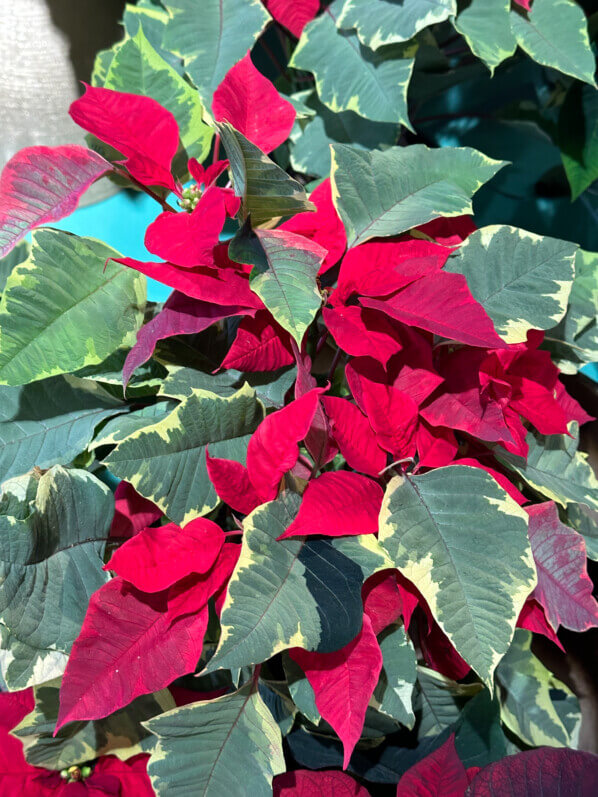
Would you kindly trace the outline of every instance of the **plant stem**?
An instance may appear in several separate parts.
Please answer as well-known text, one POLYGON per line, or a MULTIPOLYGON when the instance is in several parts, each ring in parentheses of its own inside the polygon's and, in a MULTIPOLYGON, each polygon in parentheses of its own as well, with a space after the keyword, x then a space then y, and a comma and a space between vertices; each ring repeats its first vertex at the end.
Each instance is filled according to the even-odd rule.
POLYGON ((115 169, 116 173, 126 178, 151 197, 161 205, 163 210, 176 213, 177 211, 162 198, 150 188, 146 186, 126 171, 117 168, 115 169))

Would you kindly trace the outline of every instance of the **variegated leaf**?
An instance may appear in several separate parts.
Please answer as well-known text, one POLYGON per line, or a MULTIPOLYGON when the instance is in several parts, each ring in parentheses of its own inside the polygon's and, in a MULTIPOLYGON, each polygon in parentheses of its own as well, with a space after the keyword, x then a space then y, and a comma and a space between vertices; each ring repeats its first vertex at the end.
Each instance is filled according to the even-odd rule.
POLYGON ((457 5, 455 0, 382 0, 346 0, 337 21, 338 27, 344 30, 355 30, 361 42, 374 50, 391 43, 406 42, 427 26, 442 22, 456 13, 457 5))
POLYGON ((378 684, 374 690, 373 699, 373 705, 381 712, 397 720, 408 728, 412 728, 415 721, 412 705, 413 692, 416 679, 416 655, 412 644, 402 627, 393 626, 383 632, 378 639, 383 657, 383 667, 378 684))
POLYGON ((456 649, 486 683, 491 684, 494 669, 510 645, 519 611, 536 582, 536 574, 527 533, 527 515, 486 471, 466 466, 449 466, 411 477, 395 477, 387 487, 380 515, 380 539, 398 568, 420 591, 437 621, 456 649))
POLYGON ((511 28, 510 14, 511 0, 473 0, 470 4, 460 12, 454 23, 456 30, 464 36, 473 53, 486 63, 492 75, 495 68, 507 58, 514 54, 517 44, 511 28))

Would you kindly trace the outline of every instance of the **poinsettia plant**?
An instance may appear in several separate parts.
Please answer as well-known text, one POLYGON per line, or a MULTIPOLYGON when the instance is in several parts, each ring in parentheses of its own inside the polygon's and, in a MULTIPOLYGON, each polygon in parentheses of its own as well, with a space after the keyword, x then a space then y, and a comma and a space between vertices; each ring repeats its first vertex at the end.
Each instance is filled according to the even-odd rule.
POLYGON ((598 783, 598 757, 588 753, 577 681, 550 663, 566 658, 567 633, 598 628, 598 609, 586 557, 597 558, 598 482, 579 444, 579 427, 593 419, 560 379, 596 355, 597 256, 570 242, 504 223, 479 223, 471 200, 508 165, 471 146, 440 146, 408 121, 406 91, 413 69, 432 70, 432 46, 458 34, 493 71, 519 47, 541 63, 595 85, 582 9, 568 0, 492 5, 476 0, 457 15, 456 4, 359 0, 332 3, 235 0, 200 7, 189 0, 142 1, 125 12, 126 38, 97 58, 93 79, 69 112, 88 135, 89 146, 30 147, 14 155, 0 177, 0 398, 0 670, 6 691, 1 692, 0 794, 271 795, 487 795, 515 787, 518 795, 555 794, 565 779, 576 793, 592 793, 598 783), (102 176, 151 196, 157 213, 144 234, 148 262, 50 226, 73 211, 86 189, 102 176), (255 64, 271 51, 271 36, 287 57, 275 84, 255 64), (569 56, 539 35, 552 27, 555 2, 573 27, 558 30, 569 56), (145 301, 147 276, 173 289, 164 305, 145 301))

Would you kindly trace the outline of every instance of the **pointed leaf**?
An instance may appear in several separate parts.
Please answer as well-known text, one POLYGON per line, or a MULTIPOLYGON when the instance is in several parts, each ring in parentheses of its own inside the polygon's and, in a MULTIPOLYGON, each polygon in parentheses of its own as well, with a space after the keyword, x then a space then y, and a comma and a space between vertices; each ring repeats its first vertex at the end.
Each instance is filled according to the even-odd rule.
POLYGON ((343 743, 344 753, 343 769, 347 768, 354 748, 362 733, 367 708, 382 668, 382 655, 369 618, 366 614, 363 619, 363 626, 357 637, 342 649, 331 653, 316 653, 296 648, 290 651, 291 658, 301 667, 314 691, 316 705, 321 715, 333 728, 343 743))
POLYGON ((235 340, 221 364, 221 368, 234 368, 247 372, 255 372, 272 371, 290 364, 294 361, 289 334, 275 321, 270 313, 264 310, 256 313, 255 318, 248 317, 243 319, 238 328, 235 340))
POLYGON ((158 740, 148 765, 148 771, 156 794, 166 797, 188 797, 190 783, 195 797, 211 797, 238 792, 240 772, 243 779, 242 790, 258 797, 269 797, 272 793, 272 777, 286 770, 280 730, 252 682, 237 692, 208 701, 200 701, 168 712, 144 724, 158 740))
POLYGON ((400 351, 402 347, 396 329, 383 313, 354 305, 337 307, 333 309, 323 308, 323 318, 327 328, 340 348, 347 353, 353 356, 371 356, 385 365, 392 356, 400 351))
POLYGON ((400 122, 410 127, 407 111, 407 89, 411 77, 417 45, 392 45, 381 52, 376 52, 362 45, 354 32, 340 31, 335 27, 343 3, 336 0, 318 17, 307 25, 289 63, 291 67, 312 72, 315 78, 319 99, 334 112, 351 111, 374 121, 387 122, 400 122), (330 69, 331 60, 343 64, 343 69, 334 71, 330 69))
POLYGON ((383 658, 383 669, 380 675, 380 679, 374 691, 373 698, 377 710, 395 719, 408 728, 412 728, 415 722, 412 704, 413 691, 416 680, 416 656, 413 645, 406 635, 404 629, 398 626, 394 626, 381 635, 379 640, 380 648, 383 658))
POLYGON ((43 682, 63 673, 71 646, 80 630, 90 595, 105 583, 107 577, 102 571, 103 557, 113 512, 113 498, 109 489, 88 472, 54 467, 39 478, 35 499, 23 520, 0 513, 0 568, 0 618, 2 657, 2 675, 12 690, 43 682))
POLYGON ((106 160, 93 151, 77 145, 69 145, 58 147, 30 147, 21 150, 8 161, 0 176, 0 257, 6 255, 27 232, 40 225, 59 220, 74 211, 80 197, 95 180, 110 170, 111 166, 106 160))
POLYGON ((69 112, 74 121, 84 129, 125 156, 124 163, 131 175, 145 185, 158 185, 173 190, 177 190, 171 172, 171 162, 178 148, 179 136, 178 124, 173 115, 152 98, 87 85, 83 96, 71 104, 69 112), (145 131, 152 131, 149 136, 145 131))
POLYGON ((371 476, 377 477, 386 464, 387 455, 378 445, 373 431, 366 417, 357 406, 345 399, 334 397, 324 396, 322 400, 325 411, 332 423, 332 434, 343 456, 350 467, 371 476))
POLYGON ((116 51, 109 67, 104 83, 105 88, 123 92, 151 97, 172 113, 178 124, 180 138, 187 156, 197 158, 201 163, 208 155, 213 134, 211 128, 202 121, 203 109, 198 93, 154 48, 146 37, 146 20, 141 20, 136 34, 122 42, 116 51))
POLYGON ((461 11, 454 23, 455 29, 465 38, 473 53, 487 65, 492 75, 496 67, 515 52, 517 45, 511 26, 510 16, 511 0, 472 0, 469 6, 461 11))
POLYGON ((319 268, 327 252, 317 244, 302 236, 282 230, 257 230, 246 235, 242 232, 233 239, 229 247, 230 257, 238 262, 254 266, 250 276, 250 288, 259 296, 276 321, 291 334, 299 346, 306 331, 321 305, 322 299, 316 283, 319 268))
POLYGON ((528 540, 526 514, 498 485, 490 475, 479 469, 465 466, 450 466, 431 471, 421 476, 394 478, 387 488, 380 517, 380 539, 398 568, 422 594, 439 625, 459 653, 487 683, 491 683, 493 670, 510 645, 519 611, 537 580, 528 540))
POLYGON ((221 618, 222 631, 219 646, 207 668, 233 668, 264 661, 278 652, 297 645, 309 650, 332 651, 341 648, 353 639, 358 632, 362 621, 362 609, 360 589, 362 579, 359 567, 324 540, 309 541, 291 540, 276 542, 277 538, 292 521, 299 508, 300 498, 295 494, 285 492, 275 501, 259 507, 245 520, 241 555, 230 582, 221 618))
POLYGON ((547 619, 556 630, 561 625, 572 630, 581 632, 598 625, 598 603, 592 594, 593 584, 587 573, 585 540, 578 532, 561 523, 556 505, 551 501, 527 507, 527 511, 530 517, 529 536, 538 573, 538 584, 533 594, 546 610, 547 619))
POLYGON ((206 458, 207 472, 219 498, 234 510, 247 515, 263 502, 260 498, 252 484, 246 467, 236 461, 212 457, 206 448, 206 458))
POLYGON ((304 27, 309 21, 315 17, 319 10, 319 0, 265 0, 265 4, 274 19, 289 30, 296 38, 300 37, 304 27))
POLYGON ((376 533, 378 529, 378 517, 383 495, 382 489, 377 483, 362 475, 346 471, 324 473, 308 483, 297 517, 278 539, 284 539, 296 536, 308 536, 318 534, 328 536, 342 536, 360 534, 376 533))
POLYGON ((118 256, 113 249, 93 239, 76 237, 64 232, 47 229, 34 232, 30 258, 14 269, 7 282, 0 304, 0 383, 12 385, 24 384, 58 374, 72 372, 87 365, 100 363, 117 349, 133 342, 135 332, 141 323, 145 300, 145 280, 110 261, 104 269, 106 259, 118 256))
POLYGON ((245 221, 250 215, 253 226, 257 226, 276 217, 289 216, 299 212, 315 210, 315 206, 309 201, 302 185, 290 177, 258 148, 226 122, 215 123, 230 162, 230 173, 235 195, 241 199, 241 218, 245 221))
POLYGON ((191 613, 177 612, 177 595, 174 589, 150 595, 141 592, 117 576, 91 596, 83 626, 71 652, 60 690, 60 710, 56 730, 75 720, 92 720, 105 717, 127 705, 136 697, 162 689, 178 677, 193 672, 200 657, 208 619, 208 607, 191 613))
POLYGON ((295 120, 296 112, 291 103, 281 97, 272 83, 254 67, 249 51, 244 57, 230 69, 216 90, 212 102, 212 109, 215 121, 228 121, 233 127, 264 152, 268 153, 280 146, 288 137, 295 120))
POLYGON ((455 749, 455 737, 452 733, 448 740, 436 750, 409 769, 400 779, 397 789, 397 797, 462 797, 469 783, 466 771, 455 749))
POLYGON ((508 343, 525 343, 529 329, 549 329, 555 326, 564 316, 573 279, 576 245, 552 238, 539 236, 507 225, 496 225, 483 228, 471 234, 446 264, 445 271, 464 275, 471 293, 491 318, 497 332, 508 343), (480 261, 485 263, 484 269, 479 268, 480 261))
POLYGON ((510 12, 512 29, 518 44, 529 56, 539 63, 596 86, 594 78, 595 62, 589 42, 586 17, 584 12, 578 5, 567 0, 534 0, 529 14, 520 13, 514 9, 510 12))
POLYGON ((471 199, 474 193, 504 165, 470 148, 446 148, 432 150, 422 145, 403 147, 392 147, 384 151, 365 152, 342 144, 332 146, 332 165, 331 180, 335 204, 347 231, 348 245, 352 247, 371 238, 395 235, 440 216, 458 216, 472 213, 471 199))
POLYGON ((121 480, 116 489, 114 495, 115 510, 110 530, 110 537, 131 537, 142 529, 151 525, 162 516, 162 512, 153 504, 138 494, 128 482, 121 480))
POLYGON ((249 437, 263 417, 263 406, 256 398, 253 390, 247 384, 227 399, 197 388, 164 420, 135 432, 119 444, 105 461, 114 474, 130 482, 140 494, 154 502, 174 523, 183 524, 214 509, 219 502, 206 470, 205 453, 208 444, 213 455, 244 462, 249 437))
POLYGON ((197 88, 206 108, 210 108, 213 94, 228 72, 251 48, 270 18, 260 0, 207 0, 199 6, 194 0, 165 0, 164 4, 170 15, 163 38, 163 46, 183 59, 186 71, 197 88))
POLYGON ((346 30, 355 29, 361 42, 374 50, 392 43, 408 41, 421 30, 430 25, 442 22, 456 13, 456 0, 404 0, 398 9, 395 3, 390 3, 383 0, 349 0, 344 5, 337 22, 338 27, 346 30))

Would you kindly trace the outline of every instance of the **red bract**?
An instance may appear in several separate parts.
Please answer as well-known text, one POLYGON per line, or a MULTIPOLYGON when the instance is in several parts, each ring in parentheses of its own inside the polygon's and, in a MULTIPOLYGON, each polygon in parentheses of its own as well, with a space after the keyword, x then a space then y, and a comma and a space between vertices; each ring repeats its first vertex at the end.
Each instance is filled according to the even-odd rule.
MULTIPOLYGON (((331 435, 331 427, 330 422, 323 408, 322 397, 320 397, 308 432, 305 438, 305 446, 314 460, 315 467, 319 468, 333 460, 339 450, 331 435)), ((311 372, 312 364, 311 358, 306 354, 297 354, 296 346, 294 350, 297 367, 297 377, 294 390, 296 400, 301 397, 317 386, 317 381, 311 372)))
POLYGON ((173 523, 154 528, 146 528, 119 548, 104 567, 105 570, 112 570, 143 592, 159 592, 169 587, 185 576, 194 573, 205 573, 213 566, 224 543, 224 535, 220 527, 211 521, 203 518, 196 518, 182 528, 173 523))
POLYGON ((214 93, 212 104, 212 109, 215 120, 228 122, 263 151, 268 153, 275 149, 287 139, 295 121, 296 111, 291 103, 282 98, 272 83, 255 68, 248 52, 243 59, 232 67, 214 93))
POLYGON ((290 31, 295 37, 299 38, 306 24, 315 17, 319 10, 319 0, 265 0, 265 4, 274 19, 290 31))
POLYGON ((167 300, 162 310, 152 319, 138 330, 136 342, 127 355, 123 369, 123 385, 126 387, 134 371, 151 357, 158 341, 174 336, 196 334, 206 329, 214 323, 232 316, 251 314, 256 310, 245 307, 216 304, 191 298, 175 290, 167 300))
POLYGON ((417 230, 433 239, 438 243, 445 246, 457 246, 461 243, 473 232, 478 229, 470 216, 463 215, 458 217, 440 217, 416 228, 417 230))
POLYGON ((94 181, 111 169, 111 165, 103 158, 93 151, 77 145, 68 145, 57 147, 30 147, 21 150, 8 161, 0 176, 0 258, 8 253, 27 232, 38 226, 59 220, 73 212, 77 206, 80 197, 94 181))
POLYGON ((217 245, 226 217, 226 208, 224 196, 219 188, 212 186, 205 191, 192 213, 183 212, 175 213, 168 211, 162 212, 147 229, 145 237, 145 246, 152 253, 178 266, 189 268, 200 265, 212 265, 214 261, 213 256, 213 248, 217 245))
POLYGON ((346 248, 346 233, 341 220, 332 201, 330 179, 326 178, 309 196, 310 201, 317 207, 315 212, 306 212, 297 214, 283 223, 279 228, 302 235, 314 241, 328 251, 319 271, 321 275, 338 263, 346 248))
POLYGON ((382 503, 383 493, 382 488, 366 476, 346 471, 324 473, 309 483, 305 491, 298 515, 278 540, 296 536, 307 536, 318 534, 329 536, 341 536, 374 533, 378 532, 378 517, 382 503))
POLYGON ((209 477, 220 499, 226 503, 234 510, 247 515, 263 502, 262 501, 252 484, 246 467, 236 461, 210 457, 206 449, 206 464, 209 477))
POLYGON ((467 773, 457 753, 455 746, 455 737, 453 733, 443 745, 409 769, 400 779, 397 789, 397 797, 464 797, 469 781, 467 773))
POLYGON ((516 3, 523 8, 528 11, 531 10, 531 0, 514 0, 515 4, 516 3))
POLYGON ((517 627, 541 634, 549 639, 564 652, 566 652, 560 641, 554 629, 549 622, 544 609, 540 603, 534 598, 530 597, 526 601, 517 620, 517 627))
POLYGON ((171 163, 179 145, 179 132, 177 123, 173 115, 156 101, 148 97, 114 91, 108 89, 86 85, 86 90, 83 96, 71 104, 69 112, 74 121, 84 129, 117 150, 125 156, 123 163, 132 177, 147 186, 161 186, 173 191, 178 190, 171 172, 171 163))
POLYGON ((340 306, 333 309, 323 308, 323 318, 327 327, 339 347, 347 353, 354 356, 371 356, 383 364, 387 363, 388 359, 401 350, 402 346, 397 331, 390 320, 382 313, 355 305, 353 306, 340 306))
POLYGON ((376 573, 366 580, 362 588, 362 596, 365 614, 369 617, 372 625, 373 632, 377 635, 389 625, 397 621, 403 612, 403 604, 397 582, 396 571, 392 570, 384 570, 376 573))
POLYGON ((538 584, 533 594, 545 610, 547 618, 555 630, 561 625, 575 631, 583 631, 598 625, 598 603, 593 596, 593 584, 587 573, 585 540, 578 532, 561 523, 555 502, 547 501, 526 508, 530 517, 529 536, 538 573, 538 584))
POLYGON ((369 797, 369 792, 362 786, 343 772, 333 770, 323 771, 298 770, 277 776, 273 782, 273 797, 330 797, 369 797))
POLYGON ((293 357, 290 334, 276 322, 268 311, 262 310, 257 312, 254 318, 247 317, 241 321, 234 341, 221 365, 222 368, 231 368, 247 372, 272 371, 292 363, 293 357))
POLYGON ((343 769, 347 768, 354 748, 362 732, 367 708, 382 669, 382 655, 369 617, 364 614, 362 630, 355 639, 339 651, 324 654, 309 652, 296 648, 290 651, 291 658, 301 667, 314 691, 316 705, 321 715, 333 728, 343 743, 344 752, 343 769))
POLYGON ((110 537, 131 537, 142 529, 148 527, 162 516, 162 511, 151 502, 137 493, 131 484, 125 481, 121 481, 116 488, 114 496, 115 502, 115 511, 110 530, 110 537))
POLYGON ((355 470, 377 477, 386 465, 387 454, 378 444, 374 433, 365 414, 356 406, 346 399, 328 396, 324 396, 322 400, 326 412, 332 424, 331 433, 348 465, 355 470))

